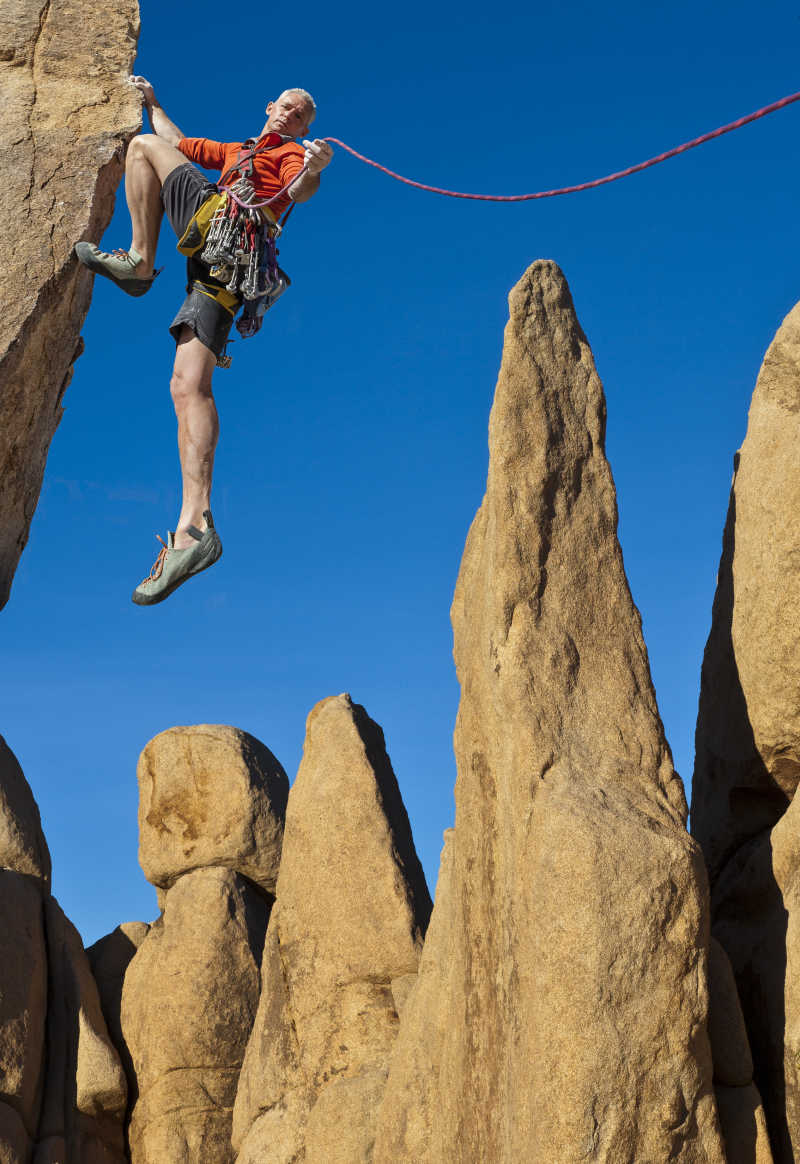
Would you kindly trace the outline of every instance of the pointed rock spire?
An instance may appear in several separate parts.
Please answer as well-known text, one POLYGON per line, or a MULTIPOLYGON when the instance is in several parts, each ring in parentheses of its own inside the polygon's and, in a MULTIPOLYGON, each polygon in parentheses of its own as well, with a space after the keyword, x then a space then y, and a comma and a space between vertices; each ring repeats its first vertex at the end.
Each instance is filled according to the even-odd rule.
POLYGON ((536 262, 512 291, 503 359, 490 421, 490 462, 486 494, 468 536, 452 609, 457 669, 462 691, 455 736, 458 769, 455 828, 416 988, 402 1017, 423 1045, 399 1041, 379 1121, 375 1164, 540 1160, 584 1158, 616 1164, 647 1160, 724 1160, 714 1101, 706 1019, 707 888, 699 851, 685 830, 686 805, 660 722, 638 613, 631 599, 618 542, 615 489, 604 451, 606 401, 563 274, 553 262, 536 262))
POLYGON ((800 303, 783 322, 765 356, 752 399, 745 441, 736 457, 710 632, 703 660, 692 805, 692 831, 702 845, 710 873, 713 930, 732 962, 754 1059, 754 1077, 763 1099, 775 1161, 792 1162, 800 1152, 800 896, 797 880, 800 861, 800 807, 795 796, 800 777, 800 569, 800 303))
POLYGON ((233 1138, 238 1164, 285 1164, 304 1158, 336 1164, 367 1164, 372 1158, 376 1119, 398 1023, 398 996, 406 993, 409 975, 415 975, 431 905, 406 813, 380 728, 346 694, 321 701, 309 715, 302 763, 289 796, 280 873, 265 948, 259 1010, 241 1074, 234 1115, 233 1138))

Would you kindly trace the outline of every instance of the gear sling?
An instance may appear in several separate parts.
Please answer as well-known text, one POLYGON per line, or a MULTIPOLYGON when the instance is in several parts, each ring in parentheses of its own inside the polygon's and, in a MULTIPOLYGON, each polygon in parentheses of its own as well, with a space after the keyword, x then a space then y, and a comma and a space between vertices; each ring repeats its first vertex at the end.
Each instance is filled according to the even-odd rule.
MULTIPOLYGON (((266 310, 273 305, 290 284, 289 276, 278 266, 276 241, 294 206, 289 206, 280 224, 266 203, 250 206, 255 193, 250 179, 253 169, 252 159, 258 154, 275 148, 284 142, 280 134, 270 133, 260 146, 240 150, 236 162, 223 173, 216 184, 219 192, 208 197, 192 217, 177 244, 177 250, 188 258, 197 257, 208 269, 214 284, 195 278, 191 285, 198 291, 211 297, 233 316, 244 299, 244 310, 235 325, 243 338, 249 338, 260 329, 266 310), (227 187, 226 182, 238 171, 241 176, 227 187)), ((230 356, 221 356, 219 362, 224 366, 230 366, 230 356)))

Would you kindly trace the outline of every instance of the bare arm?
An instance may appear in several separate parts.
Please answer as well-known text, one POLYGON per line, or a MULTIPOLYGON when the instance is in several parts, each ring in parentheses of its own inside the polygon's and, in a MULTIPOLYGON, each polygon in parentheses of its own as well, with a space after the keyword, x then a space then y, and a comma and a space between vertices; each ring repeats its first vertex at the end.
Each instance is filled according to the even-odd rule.
POLYGON ((304 202, 310 199, 318 190, 320 183, 319 174, 329 163, 333 155, 332 147, 322 139, 316 139, 312 141, 304 140, 305 154, 304 162, 309 168, 290 187, 288 193, 294 202, 304 202))
POLYGON ((130 78, 131 83, 141 92, 143 100, 153 131, 156 135, 174 146, 185 136, 182 132, 169 118, 156 98, 153 87, 144 77, 135 75, 130 78))

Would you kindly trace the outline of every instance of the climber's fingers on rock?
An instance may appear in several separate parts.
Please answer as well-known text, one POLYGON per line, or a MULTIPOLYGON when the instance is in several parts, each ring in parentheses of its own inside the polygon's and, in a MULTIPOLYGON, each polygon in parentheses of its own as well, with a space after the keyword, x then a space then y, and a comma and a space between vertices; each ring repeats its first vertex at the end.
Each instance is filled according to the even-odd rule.
POLYGON ((141 92, 146 100, 154 98, 154 92, 153 87, 149 81, 144 77, 139 75, 131 75, 129 79, 131 84, 141 92))

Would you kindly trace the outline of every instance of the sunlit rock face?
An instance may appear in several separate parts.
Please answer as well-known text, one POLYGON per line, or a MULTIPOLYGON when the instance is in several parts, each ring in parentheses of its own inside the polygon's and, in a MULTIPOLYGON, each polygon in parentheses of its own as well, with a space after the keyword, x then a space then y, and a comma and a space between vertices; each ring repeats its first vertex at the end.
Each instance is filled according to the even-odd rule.
POLYGON ((798 304, 784 320, 765 356, 752 399, 746 437, 736 459, 710 631, 703 662, 692 805, 692 831, 702 845, 711 878, 713 930, 732 962, 753 1052, 755 1081, 763 1098, 775 1160, 791 1162, 800 1154, 800 820, 795 794, 800 776, 800 597, 800 308, 798 304))
POLYGON ((305 1159, 310 1164, 369 1164, 373 1159, 377 1116, 399 1023, 398 1014, 415 974, 432 906, 398 786, 379 727, 347 694, 323 700, 309 714, 302 762, 289 797, 282 860, 263 960, 261 1003, 240 1078, 233 1123, 233 1140, 238 1164, 287 1164, 305 1159))
POLYGON ((80 936, 50 893, 50 858, 33 794, 11 749, 0 738, 0 1160, 9 1164, 60 1164, 65 1161, 79 1161, 83 1164, 120 1164, 124 1159, 123 1127, 128 1087, 122 1065, 108 1033, 97 989, 80 936))
POLYGON ((612 1162, 724 1160, 712 1089, 711 1057, 706 1033, 708 917, 706 878, 699 849, 685 831, 686 805, 660 722, 638 615, 628 588, 617 533, 616 493, 604 451, 604 393, 563 276, 554 262, 535 262, 512 291, 503 359, 490 422, 490 461, 486 494, 468 535, 452 611, 461 700, 454 740, 458 767, 455 831, 449 839, 417 986, 407 1003, 379 1122, 375 1162, 591 1159, 612 1162))
POLYGON ((137 0, 85 0, 77 7, 66 0, 6 0, 0 23, 0 89, 3 95, 3 114, 0 120, 0 182, 7 211, 0 218, 0 269, 4 275, 0 318, 0 606, 5 604, 38 500, 49 445, 62 414, 62 398, 81 348, 80 333, 90 301, 92 277, 74 258, 71 248, 82 238, 98 241, 112 215, 115 191, 122 175, 125 144, 141 125, 141 100, 127 81, 135 57, 139 20, 137 0))

